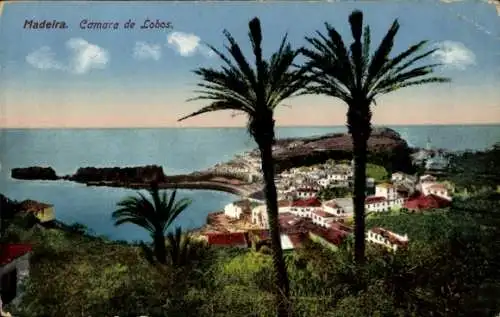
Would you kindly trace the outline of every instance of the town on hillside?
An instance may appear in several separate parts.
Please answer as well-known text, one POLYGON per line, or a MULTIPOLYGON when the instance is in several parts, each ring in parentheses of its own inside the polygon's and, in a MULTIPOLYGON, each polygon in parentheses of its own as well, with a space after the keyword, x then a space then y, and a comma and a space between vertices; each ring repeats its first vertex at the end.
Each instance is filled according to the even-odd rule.
MULTIPOLYGON (((299 247, 308 237, 335 248, 354 232, 352 227, 354 212, 351 190, 353 185, 353 162, 346 161, 338 162, 330 160, 325 163, 312 166, 292 168, 276 174, 276 183, 278 194, 279 218, 283 250, 290 250, 299 247)), ((395 171, 389 178, 381 181, 368 177, 366 181, 367 188, 365 208, 367 215, 395 212, 403 210, 409 212, 421 212, 427 210, 447 207, 451 204, 453 188, 446 182, 440 182, 436 176, 425 174, 418 176, 395 171)), ((229 204, 221 211, 209 214, 206 227, 196 232, 211 245, 250 247, 253 235, 265 240, 268 234, 268 217, 264 197, 261 193, 229 204)), ((384 246, 392 250, 407 246, 409 239, 405 233, 395 233, 383 228, 370 228, 366 235, 367 241, 384 246)), ((240 163, 238 172, 243 174, 254 171, 257 176, 260 163, 257 158, 247 155, 247 164, 240 163)), ((424 150, 415 159, 422 160, 423 154, 429 154, 425 159, 433 159, 432 152, 424 150)), ((244 156, 239 156, 239 163, 244 156)))

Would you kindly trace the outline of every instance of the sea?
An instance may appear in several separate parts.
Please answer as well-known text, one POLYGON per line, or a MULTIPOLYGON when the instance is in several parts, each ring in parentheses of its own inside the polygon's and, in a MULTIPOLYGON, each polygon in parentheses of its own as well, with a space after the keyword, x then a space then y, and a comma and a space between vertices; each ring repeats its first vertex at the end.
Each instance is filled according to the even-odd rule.
MULTIPOLYGON (((255 148, 255 144, 244 128, 127 128, 121 129, 0 129, 0 192, 12 199, 18 200, 31 199, 53 204, 57 220, 70 224, 76 222, 86 225, 93 234, 107 237, 111 239, 131 241, 150 240, 148 233, 143 229, 133 225, 114 226, 111 216, 118 201, 130 195, 135 195, 137 191, 119 188, 91 187, 67 181, 31 181, 15 180, 10 177, 11 169, 17 167, 40 166, 52 166, 59 175, 73 174, 79 167, 92 166, 98 167, 155 165, 161 165, 167 175, 186 173, 207 168, 216 164, 230 159, 236 154, 255 148)), ((430 140, 431 146, 455 151, 485 149, 500 141, 500 124, 494 125, 452 125, 388 126, 396 131, 413 147, 425 147, 430 140)), ((208 213, 220 210, 227 204, 238 199, 236 195, 208 190, 179 190, 178 197, 186 197, 192 200, 190 207, 173 223, 187 230, 204 226, 208 213)), ((277 127, 277 137, 305 137, 336 132, 345 132, 347 128, 340 126, 328 127, 277 127)))

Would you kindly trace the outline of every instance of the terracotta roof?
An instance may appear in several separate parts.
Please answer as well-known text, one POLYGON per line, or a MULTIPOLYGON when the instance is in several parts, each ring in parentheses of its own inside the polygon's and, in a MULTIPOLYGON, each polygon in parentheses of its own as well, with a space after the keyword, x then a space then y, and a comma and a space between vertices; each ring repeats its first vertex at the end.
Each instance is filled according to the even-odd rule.
POLYGON ((217 245, 234 246, 238 246, 247 245, 247 240, 244 232, 233 232, 229 233, 209 233, 205 234, 210 245, 217 245))
POLYGON ((426 209, 443 208, 448 206, 452 203, 448 200, 432 194, 427 196, 420 194, 419 196, 415 196, 408 199, 405 204, 404 207, 408 209, 417 210, 422 209, 426 209))
POLYGON ((330 228, 326 229, 322 228, 319 228, 311 232, 316 235, 317 235, 322 238, 328 242, 337 246, 339 246, 344 240, 348 235, 348 233, 344 231, 330 228))
POLYGON ((292 206, 297 207, 319 207, 322 205, 320 201, 316 198, 311 198, 309 199, 301 199, 293 201, 292 206))
POLYGON ((335 217, 334 215, 326 212, 322 210, 316 210, 314 211, 313 212, 313 213, 323 218, 330 218, 335 217))
POLYGON ((379 203, 385 201, 386 201, 386 199, 385 197, 377 196, 370 196, 365 198, 365 204, 379 203))
POLYGON ((32 251, 32 246, 27 244, 9 244, 5 245, 1 245, 0 248, 0 266, 2 266, 9 263, 22 256, 32 251))
POLYGON ((297 232, 299 233, 295 233, 287 234, 287 235, 291 242, 294 248, 300 247, 307 238, 307 234, 302 232, 297 232))
POLYGON ((26 211, 33 212, 45 209, 51 207, 53 207, 53 205, 48 204, 40 202, 33 200, 24 200, 21 204, 20 206, 21 210, 26 211))

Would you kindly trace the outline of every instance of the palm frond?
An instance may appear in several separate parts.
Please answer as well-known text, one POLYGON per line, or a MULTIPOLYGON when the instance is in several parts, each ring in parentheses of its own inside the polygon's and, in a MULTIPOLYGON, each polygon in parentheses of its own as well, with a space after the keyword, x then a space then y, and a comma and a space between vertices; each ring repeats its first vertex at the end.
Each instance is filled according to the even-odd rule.
POLYGON ((451 79, 447 78, 437 77, 432 77, 430 78, 429 78, 418 80, 402 82, 397 83, 392 85, 393 86, 388 86, 384 88, 379 91, 379 94, 383 94, 391 92, 405 87, 416 86, 432 83, 446 83, 451 82, 451 79))
POLYGON ((231 110, 242 111, 242 110, 238 108, 235 104, 222 101, 216 101, 218 102, 214 102, 209 105, 204 107, 199 110, 194 112, 179 119, 176 121, 182 121, 192 117, 197 116, 201 114, 218 111, 223 110, 231 110))

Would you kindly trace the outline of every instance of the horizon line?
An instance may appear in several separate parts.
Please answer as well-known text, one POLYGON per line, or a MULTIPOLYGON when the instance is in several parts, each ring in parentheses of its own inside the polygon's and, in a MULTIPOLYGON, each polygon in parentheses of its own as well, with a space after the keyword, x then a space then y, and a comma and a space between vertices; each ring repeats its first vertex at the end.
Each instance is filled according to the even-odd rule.
MULTIPOLYGON (((84 127, 79 126, 69 127, 56 127, 58 126, 50 127, 0 127, 0 130, 38 130, 61 129, 101 129, 99 130, 108 129, 246 129, 246 126, 242 125, 240 126, 134 126, 100 127, 96 126, 84 127)), ((405 124, 372 124, 372 126, 377 128, 382 127, 402 127, 425 126, 491 126, 500 125, 500 122, 493 122, 489 123, 427 123, 405 124)), ((276 125, 275 128, 336 128, 340 127, 347 128, 346 124, 337 125, 276 125)))

